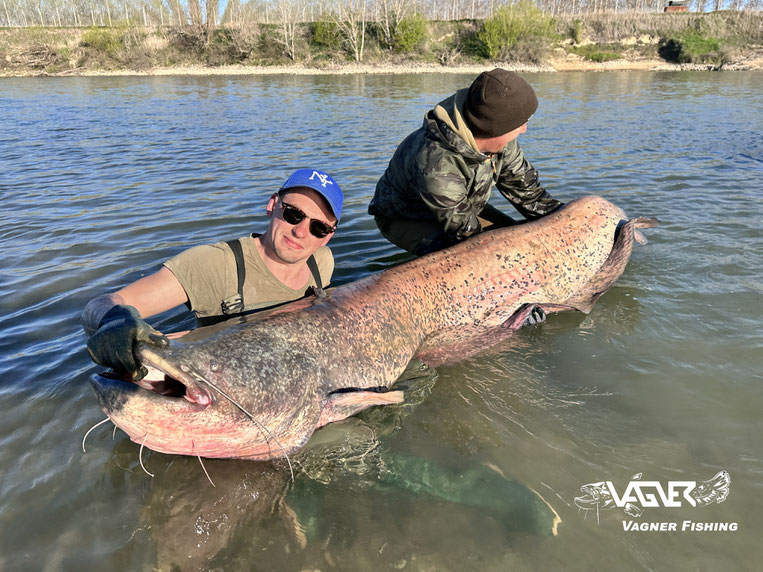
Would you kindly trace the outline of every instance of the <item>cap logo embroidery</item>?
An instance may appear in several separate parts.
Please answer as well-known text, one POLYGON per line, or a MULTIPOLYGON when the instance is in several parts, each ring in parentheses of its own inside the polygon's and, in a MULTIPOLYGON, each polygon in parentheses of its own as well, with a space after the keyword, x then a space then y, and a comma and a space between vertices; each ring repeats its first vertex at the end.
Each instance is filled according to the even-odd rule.
POLYGON ((316 171, 313 171, 311 177, 310 175, 309 180, 312 180, 317 176, 321 183, 322 187, 324 187, 325 189, 327 183, 333 185, 333 181, 328 180, 329 176, 327 174, 323 174, 316 171))

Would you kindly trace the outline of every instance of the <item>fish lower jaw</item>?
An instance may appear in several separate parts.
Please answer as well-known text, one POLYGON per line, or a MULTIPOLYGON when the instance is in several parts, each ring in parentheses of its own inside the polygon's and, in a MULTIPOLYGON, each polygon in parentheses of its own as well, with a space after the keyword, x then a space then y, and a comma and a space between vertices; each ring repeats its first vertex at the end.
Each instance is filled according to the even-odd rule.
MULTIPOLYGON (((128 414, 120 415, 116 412, 106 412, 112 422, 136 444, 163 454, 191 456, 215 459, 237 459, 257 461, 267 461, 287 457, 302 447, 305 440, 303 434, 295 438, 281 434, 263 440, 261 428, 254 428, 251 432, 223 425, 219 426, 209 425, 202 427, 197 423, 184 424, 180 418, 172 419, 144 418, 136 423, 136 416, 128 414)), ((187 404, 189 408, 198 409, 187 413, 204 413, 200 407, 187 404)))
POLYGON ((278 445, 259 445, 253 448, 247 446, 237 447, 235 443, 209 443, 202 439, 191 439, 187 442, 180 443, 174 440, 158 438, 149 434, 132 434, 125 431, 133 442, 159 453, 171 455, 178 455, 198 457, 213 459, 236 459, 256 461, 269 461, 285 457, 294 452, 296 448, 281 449, 278 445))

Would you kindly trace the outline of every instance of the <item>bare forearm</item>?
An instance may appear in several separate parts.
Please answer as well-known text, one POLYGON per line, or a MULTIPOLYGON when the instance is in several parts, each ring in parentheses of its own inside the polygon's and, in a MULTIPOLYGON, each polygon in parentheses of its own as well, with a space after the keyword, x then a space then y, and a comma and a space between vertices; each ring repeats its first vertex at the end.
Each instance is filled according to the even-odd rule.
POLYGON ((114 293, 99 296, 90 301, 85 308, 81 317, 81 322, 86 333, 90 336, 97 330, 105 314, 115 305, 126 305, 134 307, 143 319, 150 317, 185 303, 189 299, 182 286, 167 267, 163 267, 155 273, 140 279, 114 293))
POLYGON ((86 335, 91 336, 97 330, 103 317, 110 309, 116 305, 125 303, 124 299, 117 293, 111 294, 104 294, 93 299, 87 304, 82 313, 80 320, 86 335))

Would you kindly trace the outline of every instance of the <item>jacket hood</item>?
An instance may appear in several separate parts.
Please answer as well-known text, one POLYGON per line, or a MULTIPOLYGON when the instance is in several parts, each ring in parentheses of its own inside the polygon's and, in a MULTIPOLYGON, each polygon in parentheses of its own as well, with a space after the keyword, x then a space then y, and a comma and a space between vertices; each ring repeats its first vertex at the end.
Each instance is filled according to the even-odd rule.
POLYGON ((464 145, 474 151, 480 156, 484 156, 477 147, 474 137, 463 116, 464 108, 468 89, 464 88, 437 104, 433 110, 427 116, 427 121, 430 131, 434 129, 440 132, 444 140, 451 144, 458 150, 463 152, 464 145), (432 126, 432 122, 436 123, 434 119, 438 120, 445 124, 457 138, 449 137, 452 134, 442 132, 438 125, 432 126))

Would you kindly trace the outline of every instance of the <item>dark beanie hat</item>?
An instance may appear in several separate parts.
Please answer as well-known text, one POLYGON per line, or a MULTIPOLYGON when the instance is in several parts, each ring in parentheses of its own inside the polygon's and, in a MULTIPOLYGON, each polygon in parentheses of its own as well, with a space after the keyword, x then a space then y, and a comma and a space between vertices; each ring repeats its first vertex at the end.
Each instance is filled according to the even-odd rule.
POLYGON ((519 74, 499 68, 481 74, 474 80, 468 91, 464 111, 464 117, 474 136, 481 138, 493 138, 507 133, 526 123, 536 110, 538 105, 537 99, 531 86, 519 74))

